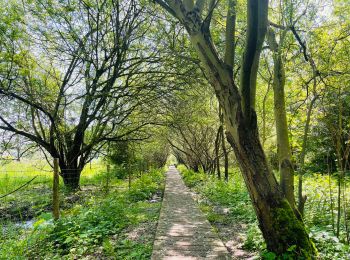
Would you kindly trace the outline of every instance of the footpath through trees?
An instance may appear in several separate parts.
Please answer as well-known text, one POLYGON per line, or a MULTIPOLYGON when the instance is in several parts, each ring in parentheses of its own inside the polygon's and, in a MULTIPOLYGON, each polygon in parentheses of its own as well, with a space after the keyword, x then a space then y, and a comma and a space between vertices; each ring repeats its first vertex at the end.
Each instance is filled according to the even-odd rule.
POLYGON ((153 260, 166 259, 231 259, 227 250, 223 243, 213 231, 211 226, 205 216, 199 209, 197 205, 191 196, 190 191, 185 185, 179 173, 172 165, 166 175, 166 184, 164 196, 154 244, 152 258, 153 260))

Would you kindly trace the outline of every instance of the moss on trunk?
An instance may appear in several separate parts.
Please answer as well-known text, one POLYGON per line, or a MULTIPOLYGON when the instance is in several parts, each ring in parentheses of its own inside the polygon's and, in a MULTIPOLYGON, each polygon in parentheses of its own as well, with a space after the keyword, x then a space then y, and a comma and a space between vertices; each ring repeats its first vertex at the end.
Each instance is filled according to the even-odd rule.
POLYGON ((287 200, 283 199, 278 206, 272 212, 273 216, 272 220, 273 222, 273 226, 279 234, 279 240, 278 244, 271 245, 267 244, 269 250, 273 251, 282 255, 283 253, 287 252, 289 248, 295 247, 291 252, 298 259, 312 259, 316 258, 317 254, 317 250, 314 244, 310 239, 308 235, 303 222, 300 215, 296 217, 293 210, 287 200))

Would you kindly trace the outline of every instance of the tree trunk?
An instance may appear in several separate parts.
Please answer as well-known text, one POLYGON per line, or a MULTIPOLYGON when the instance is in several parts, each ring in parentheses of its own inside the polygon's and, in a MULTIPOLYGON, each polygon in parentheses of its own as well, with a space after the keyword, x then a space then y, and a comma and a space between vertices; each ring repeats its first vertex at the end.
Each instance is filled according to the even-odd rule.
MULTIPOLYGON (((304 224, 300 215, 293 204, 289 204, 281 190, 273 173, 269 168, 264 152, 259 140, 256 115, 253 108, 247 111, 248 103, 241 103, 241 98, 233 81, 231 72, 224 67, 218 59, 213 47, 205 38, 200 35, 196 34, 191 36, 191 40, 204 64, 211 83, 216 91, 217 98, 224 111, 226 135, 230 144, 233 148, 252 201, 259 223, 260 228, 267 245, 267 249, 281 255, 292 245, 296 246, 295 252, 300 256, 308 259, 316 255, 316 249, 306 232, 304 224), (241 109, 244 105, 245 110, 241 109)), ((242 96, 250 96, 250 93, 242 93, 242 96)))
POLYGON ((262 106, 262 119, 261 117, 262 125, 262 135, 261 140, 262 138, 262 144, 263 148, 265 147, 265 143, 267 139, 266 128, 266 120, 267 122, 266 116, 267 112, 266 111, 266 106, 267 100, 271 85, 271 78, 268 82, 268 86, 263 99, 262 106))
POLYGON ((306 196, 303 196, 303 177, 305 165, 305 158, 307 150, 308 132, 309 134, 310 123, 313 106, 318 96, 314 96, 310 103, 308 107, 307 114, 304 130, 302 147, 300 155, 299 175, 298 186, 298 210, 303 217, 304 213, 304 208, 307 198, 306 196))
POLYGON ((223 115, 221 107, 220 108, 220 114, 221 134, 222 148, 224 156, 224 173, 225 181, 228 182, 229 174, 228 169, 229 165, 228 158, 228 154, 225 143, 224 134, 224 115, 223 115))
POLYGON ((260 144, 256 125, 250 126, 241 126, 238 130, 239 139, 238 143, 232 135, 233 129, 227 132, 228 141, 233 148, 238 161, 256 213, 259 222, 259 226, 266 242, 268 250, 272 251, 278 254, 284 253, 292 245, 296 245, 296 252, 302 257, 308 259, 315 255, 316 250, 309 238, 300 215, 294 207, 290 205, 283 195, 275 177, 269 168, 261 144, 260 144))
POLYGON ((223 137, 221 134, 222 125, 221 127, 221 124, 217 132, 215 143, 215 154, 216 160, 215 158, 215 163, 217 170, 217 177, 220 181, 221 177, 220 162, 219 152, 219 148, 220 138, 224 138, 223 137))
POLYGON ((197 164, 195 164, 191 166, 191 168, 194 172, 198 173, 199 171, 199 165, 197 164))
POLYGON ((229 166, 228 155, 225 144, 224 133, 222 128, 222 137, 223 135, 222 142, 222 146, 224 157, 224 173, 225 181, 228 182, 229 176, 229 168, 228 170, 229 166))
POLYGON ((61 169, 61 175, 63 179, 64 184, 67 189, 73 191, 78 190, 80 187, 80 180, 81 170, 79 169, 61 169))
POLYGON ((259 223, 260 228, 267 245, 268 250, 272 251, 278 254, 283 254, 292 245, 296 246, 295 252, 300 256, 308 259, 317 254, 315 246, 309 238, 304 225, 303 221, 294 204, 290 204, 282 192, 273 173, 269 168, 264 152, 259 140, 256 115, 254 109, 251 109, 249 113, 245 113, 241 106, 241 99, 239 94, 234 92, 237 90, 229 71, 222 67, 220 63, 214 65, 211 60, 207 60, 209 55, 214 55, 211 51, 210 43, 196 35, 191 37, 192 44, 198 48, 196 48, 202 60, 206 62, 205 67, 224 113, 226 134, 228 140, 234 151, 251 198, 259 223))
POLYGON ((294 188, 294 176, 293 167, 291 159, 291 153, 288 132, 288 126, 285 105, 285 95, 284 91, 285 83, 285 75, 284 64, 282 60, 281 50, 280 49, 283 44, 283 40, 285 36, 285 30, 281 35, 279 44, 277 44, 275 35, 271 27, 268 32, 268 37, 267 37, 270 48, 273 53, 274 69, 273 81, 274 99, 274 112, 276 124, 277 144, 277 148, 279 164, 280 179, 280 183, 283 193, 291 205, 295 205, 294 188))

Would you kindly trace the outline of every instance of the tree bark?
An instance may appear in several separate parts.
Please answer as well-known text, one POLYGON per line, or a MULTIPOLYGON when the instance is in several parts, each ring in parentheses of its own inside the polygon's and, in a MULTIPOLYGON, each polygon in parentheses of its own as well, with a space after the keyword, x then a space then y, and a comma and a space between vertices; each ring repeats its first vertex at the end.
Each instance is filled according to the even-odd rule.
POLYGON ((221 134, 221 131, 222 127, 220 124, 220 127, 218 129, 215 142, 215 163, 217 170, 217 177, 220 181, 221 177, 220 162, 219 152, 219 148, 220 138, 224 138, 223 137, 221 134))
POLYGON ((220 106, 219 112, 220 116, 220 120, 221 128, 220 127, 221 133, 221 142, 224 158, 224 177, 226 182, 228 182, 229 174, 228 170, 229 165, 228 158, 228 154, 225 143, 224 134, 224 115, 223 115, 221 107, 220 106))
POLYGON ((262 135, 261 140, 262 138, 262 144, 263 148, 265 147, 265 143, 267 139, 266 128, 266 120, 267 122, 266 115, 266 106, 267 100, 271 85, 271 80, 268 81, 268 86, 265 94, 263 99, 262 108, 262 119, 261 117, 262 123, 262 135))
POLYGON ((64 184, 67 189, 71 191, 79 190, 80 186, 80 180, 81 170, 79 169, 61 169, 61 175, 63 179, 64 184))
POLYGON ((80 177, 82 169, 79 165, 77 159, 75 160, 70 160, 71 163, 66 163, 68 162, 61 158, 59 158, 60 174, 63 180, 65 186, 68 190, 73 192, 80 189, 80 177))
POLYGON ((283 193, 291 205, 295 205, 294 188, 294 174, 288 133, 288 126, 285 105, 285 74, 284 63, 282 59, 281 49, 286 31, 282 31, 279 44, 277 44, 274 31, 270 28, 268 32, 268 36, 267 38, 270 48, 273 53, 274 69, 273 81, 274 99, 274 110, 277 139, 277 150, 279 163, 280 181, 281 188, 283 193))
POLYGON ((261 145, 260 144, 256 126, 242 126, 238 128, 239 141, 237 142, 231 134, 231 130, 228 134, 228 140, 234 149, 238 161, 254 207, 259 223, 260 228, 267 244, 267 248, 271 251, 281 254, 287 250, 289 246, 296 245, 298 253, 307 258, 311 258, 315 253, 315 249, 313 244, 310 240, 300 216, 296 212, 295 208, 290 205, 283 195, 275 177, 269 168, 261 145))
POLYGON ((303 195, 303 177, 305 165, 305 158, 307 150, 307 144, 310 125, 311 115, 313 107, 314 104, 318 96, 314 96, 309 105, 307 111, 307 116, 304 129, 303 140, 302 147, 300 155, 299 176, 298 185, 298 210, 303 217, 304 213, 304 208, 307 198, 307 197, 303 195))

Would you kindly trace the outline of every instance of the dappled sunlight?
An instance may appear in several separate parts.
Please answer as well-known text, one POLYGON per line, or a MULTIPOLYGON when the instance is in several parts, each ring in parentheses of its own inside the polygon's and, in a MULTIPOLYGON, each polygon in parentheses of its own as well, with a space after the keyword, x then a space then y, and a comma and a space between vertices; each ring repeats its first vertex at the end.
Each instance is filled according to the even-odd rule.
POLYGON ((229 255, 226 248, 213 230, 209 223, 192 198, 189 190, 184 184, 178 172, 174 166, 170 166, 167 176, 166 187, 159 222, 157 228, 157 233, 154 245, 152 259, 205 259, 230 259, 229 255))

